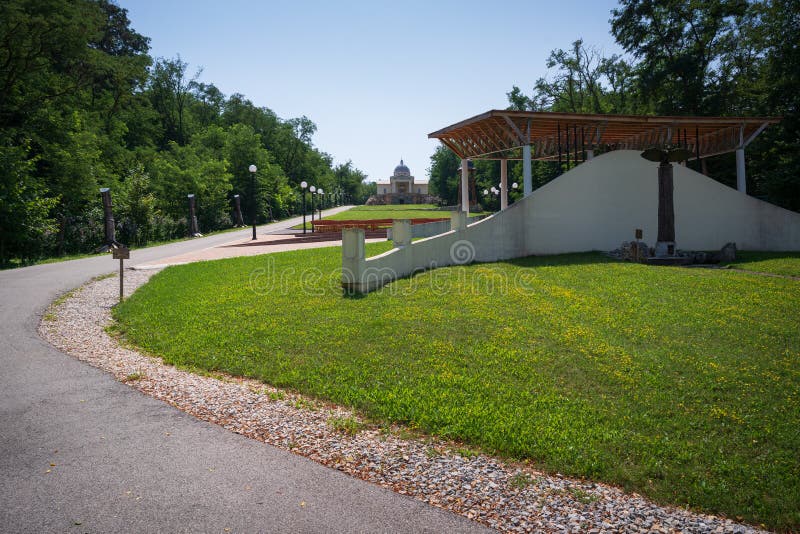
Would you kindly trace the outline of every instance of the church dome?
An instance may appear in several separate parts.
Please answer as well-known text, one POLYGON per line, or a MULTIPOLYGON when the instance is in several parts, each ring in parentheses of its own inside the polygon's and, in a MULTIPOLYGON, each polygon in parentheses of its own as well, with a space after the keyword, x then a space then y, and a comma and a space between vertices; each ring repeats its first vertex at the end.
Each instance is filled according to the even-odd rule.
POLYGON ((402 158, 399 165, 395 167, 394 171, 394 175, 397 176, 410 176, 410 172, 409 168, 405 165, 404 164, 402 158))

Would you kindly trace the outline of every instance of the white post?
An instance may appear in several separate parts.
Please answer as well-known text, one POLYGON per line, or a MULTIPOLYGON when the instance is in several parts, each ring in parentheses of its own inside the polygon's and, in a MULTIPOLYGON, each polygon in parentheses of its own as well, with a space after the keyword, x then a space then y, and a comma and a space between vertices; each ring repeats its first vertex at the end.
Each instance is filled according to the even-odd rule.
POLYGON ((500 204, 501 210, 505 210, 508 206, 508 196, 507 173, 507 159, 500 159, 500 204))
POLYGON ((452 211, 451 214, 451 231, 461 231, 465 229, 467 225, 467 214, 462 211, 452 211))
POLYGON ((347 292, 364 293, 369 291, 368 284, 365 284, 364 276, 365 264, 365 233, 363 229, 357 228, 351 228, 342 230, 342 286, 347 292))
POLYGON ((586 153, 587 155, 587 161, 593 159, 594 157, 594 150, 592 149, 587 149, 586 153))
POLYGON ((527 196, 532 193, 532 180, 531 157, 531 148, 529 144, 523 145, 523 186, 524 196, 527 196))
POLYGON ((392 230, 393 244, 395 248, 407 246, 411 244, 412 240, 412 230, 411 221, 407 219, 403 219, 401 220, 394 220, 392 230))
POLYGON ((464 158, 461 161, 462 174, 461 179, 461 196, 462 204, 461 211, 462 211, 468 214, 469 212, 469 171, 468 160, 464 158))
POLYGON ((737 148, 736 151, 736 160, 737 182, 737 189, 741 192, 746 193, 746 182, 745 159, 744 148, 737 148))

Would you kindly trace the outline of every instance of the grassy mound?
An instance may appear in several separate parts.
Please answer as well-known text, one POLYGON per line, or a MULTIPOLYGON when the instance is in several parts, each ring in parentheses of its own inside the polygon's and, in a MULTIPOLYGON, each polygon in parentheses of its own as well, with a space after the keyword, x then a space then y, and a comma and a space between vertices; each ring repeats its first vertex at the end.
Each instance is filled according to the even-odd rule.
MULTIPOLYGON (((131 341, 173 363, 253 377, 358 408, 375 419, 404 422, 434 434, 461 440, 507 456, 529 459, 550 470, 619 484, 663 502, 682 504, 778 528, 798 527, 800 516, 800 282, 723 270, 663 268, 613 262, 598 254, 566 255, 439 269, 401 280, 362 298, 344 298, 339 287, 340 248, 327 248, 172 267, 160 273, 115 311, 120 328, 131 341)), ((369 246, 368 255, 387 249, 384 243, 369 246)))

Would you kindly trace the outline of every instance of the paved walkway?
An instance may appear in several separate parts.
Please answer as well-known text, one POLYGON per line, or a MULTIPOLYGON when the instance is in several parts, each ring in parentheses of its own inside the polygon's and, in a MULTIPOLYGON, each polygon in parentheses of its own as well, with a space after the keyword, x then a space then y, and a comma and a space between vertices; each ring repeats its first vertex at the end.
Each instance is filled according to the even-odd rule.
MULTIPOLYGON (((317 234, 307 233, 282 232, 274 230, 270 233, 257 234, 257 239, 253 241, 251 234, 244 238, 239 237, 228 242, 223 243, 161 259, 135 264, 134 269, 160 268, 169 265, 173 265, 241 256, 246 256, 300 249, 336 246, 341 245, 340 233, 317 234)), ((385 241, 385 237, 381 239, 367 239, 366 242, 385 241)))
MULTIPOLYGON (((295 455, 243 437, 198 420, 113 380, 110 376, 61 353, 37 337, 36 327, 43 311, 53 298, 97 275, 113 271, 118 262, 104 256, 0 272, 0 503, 0 528, 7 532, 223 532, 395 532, 407 531, 457 532, 480 531, 480 525, 345 475, 295 455)), ((249 230, 132 251, 130 264, 154 263, 248 237, 249 230)), ((299 224, 297 219, 259 229, 259 233, 299 224)))

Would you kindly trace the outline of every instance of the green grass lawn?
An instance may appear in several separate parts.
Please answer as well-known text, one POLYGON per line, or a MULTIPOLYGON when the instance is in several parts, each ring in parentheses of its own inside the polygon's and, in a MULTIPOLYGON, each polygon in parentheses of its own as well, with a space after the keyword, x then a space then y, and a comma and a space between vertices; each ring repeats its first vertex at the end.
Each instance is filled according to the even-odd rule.
MULTIPOLYGON (((324 219, 331 220, 359 220, 392 219, 437 218, 450 219, 450 211, 436 209, 436 205, 430 204, 409 205, 404 205, 357 206, 346 211, 338 213, 334 215, 324 217, 324 219)), ((310 230, 310 213, 306 225, 310 230)), ((302 229, 302 223, 293 227, 296 229, 302 229)), ((482 215, 487 213, 472 213, 469 215, 482 215)))
MULTIPOLYGON (((438 269, 396 282, 361 298, 344 297, 339 286, 340 248, 324 248, 171 267, 160 273, 114 311, 121 331, 131 341, 171 363, 259 378, 263 381, 355 407, 374 420, 398 422, 512 458, 527 459, 548 470, 617 484, 662 502, 683 505, 781 529, 800 527, 800 282, 725 270, 665 268, 615 262, 599 254, 578 254, 438 269)), ((368 256, 387 249, 387 243, 368 245, 368 256)))
POLYGON ((742 269, 751 271, 769 273, 787 276, 800 277, 800 252, 759 252, 737 251, 737 257, 735 261, 729 264, 732 268, 742 269))

